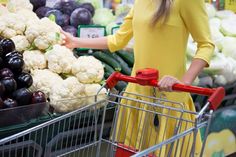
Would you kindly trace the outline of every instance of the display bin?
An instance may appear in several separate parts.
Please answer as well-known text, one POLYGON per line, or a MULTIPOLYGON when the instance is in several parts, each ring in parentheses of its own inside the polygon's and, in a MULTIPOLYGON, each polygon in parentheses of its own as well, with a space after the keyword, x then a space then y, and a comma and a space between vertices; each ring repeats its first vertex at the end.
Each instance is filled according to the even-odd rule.
MULTIPOLYGON (((29 154, 29 157, 32 153, 45 154, 57 154, 68 149, 66 144, 69 138, 72 143, 75 147, 78 144, 75 137, 82 136, 84 133, 78 134, 82 128, 90 128, 94 119, 94 111, 90 111, 84 112, 80 115, 76 115, 72 117, 64 119, 60 118, 70 113, 57 113, 49 112, 49 103, 46 103, 43 111, 41 116, 29 120, 25 120, 31 117, 24 114, 26 112, 20 114, 22 118, 18 119, 10 124, 15 124, 0 128, 0 141, 10 138, 10 139, 18 136, 24 132, 28 130, 33 130, 42 126, 47 125, 49 126, 45 129, 40 129, 22 138, 18 138, 17 140, 12 140, 11 142, 5 143, 5 145, 0 146, 0 156, 22 156, 21 152, 28 147, 27 153, 23 155, 29 154), (8 148, 17 150, 17 154, 14 152, 8 151, 8 148), (55 122, 54 124, 50 125, 51 122, 55 122), (59 148, 57 147, 62 146, 59 148)), ((107 116, 105 120, 104 137, 109 137, 110 135, 111 123, 113 119, 114 115, 115 107, 113 104, 110 104, 106 111, 107 116)), ((97 123, 98 125, 97 131, 99 131, 102 120, 102 116, 103 110, 101 109, 98 115, 97 123)), ((10 111, 16 114, 16 110, 20 110, 24 111, 22 107, 13 109, 10 111)), ((90 130, 92 135, 96 132, 95 128, 90 130)), ((83 139, 83 141, 87 141, 89 137, 83 139)), ((66 103, 69 100, 60 100, 66 103)), ((87 100, 88 98, 82 98, 87 100)), ((30 108, 28 105, 28 109, 30 108)), ((90 99, 91 102, 91 96, 90 99)))

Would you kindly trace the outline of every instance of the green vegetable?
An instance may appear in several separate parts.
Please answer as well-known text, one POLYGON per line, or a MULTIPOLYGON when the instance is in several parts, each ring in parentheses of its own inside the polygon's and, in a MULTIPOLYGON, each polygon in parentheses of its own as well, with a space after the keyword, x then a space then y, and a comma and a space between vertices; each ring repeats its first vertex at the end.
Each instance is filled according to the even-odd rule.
POLYGON ((123 81, 119 81, 115 87, 117 90, 121 92, 122 91, 127 87, 127 83, 123 81))
POLYGON ((117 52, 117 54, 130 66, 128 67, 133 67, 134 61, 134 54, 130 52, 120 51, 117 52))
POLYGON ((114 71, 121 71, 121 65, 114 59, 110 57, 110 56, 103 52, 99 51, 98 51, 94 53, 93 52, 93 56, 99 60, 106 63, 112 67, 114 69, 116 70, 114 71))
POLYGON ((114 69, 109 65, 103 62, 102 64, 104 65, 105 74, 109 76, 107 77, 104 78, 108 78, 114 71, 114 69))
POLYGON ((213 18, 216 14, 216 10, 214 6, 212 4, 206 3, 206 10, 209 18, 213 18))
POLYGON ((235 133, 236 133, 236 129, 235 131, 236 125, 236 109, 234 108, 235 109, 227 108, 229 109, 224 109, 215 113, 213 117, 212 122, 210 126, 210 132, 218 132, 225 129, 229 129, 235 133))
POLYGON ((127 15, 132 7, 132 5, 130 4, 120 4, 116 7, 115 11, 115 15, 118 16, 123 15, 121 14, 127 15))
POLYGON ((100 8, 102 9, 97 9, 95 12, 95 14, 93 18, 93 20, 94 24, 105 26, 106 26, 115 20, 115 16, 113 15, 112 10, 104 8, 100 8))
POLYGON ((121 67, 121 72, 126 75, 131 75, 131 70, 127 63, 118 55, 116 53, 112 53, 112 56, 120 63, 121 67))

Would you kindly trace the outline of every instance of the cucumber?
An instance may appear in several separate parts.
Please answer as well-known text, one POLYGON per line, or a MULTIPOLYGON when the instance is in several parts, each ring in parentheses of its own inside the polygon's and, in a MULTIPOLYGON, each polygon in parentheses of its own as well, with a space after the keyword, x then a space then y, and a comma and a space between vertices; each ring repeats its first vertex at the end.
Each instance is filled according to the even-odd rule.
POLYGON ((104 62, 101 63, 105 66, 104 67, 105 72, 109 73, 113 73, 115 70, 109 65, 104 62))
POLYGON ((121 91, 125 90, 126 86, 127 88, 127 83, 123 81, 119 81, 115 87, 120 93, 121 91))
POLYGON ((100 51, 96 51, 98 52, 93 53, 93 56, 99 60, 109 65, 116 71, 121 71, 121 66, 116 60, 112 58, 108 55, 107 54, 100 51))
POLYGON ((130 52, 120 51, 117 52, 117 54, 130 66, 128 67, 133 67, 134 61, 134 54, 130 52))
POLYGON ((104 73, 105 71, 104 76, 106 80, 115 70, 109 65, 103 62, 102 63, 104 66, 104 73))
POLYGON ((115 53, 110 54, 114 57, 114 60, 115 58, 117 62, 118 61, 120 63, 121 67, 121 72, 126 75, 131 75, 131 69, 128 65, 120 56, 115 53))
POLYGON ((112 73, 105 72, 104 74, 104 78, 107 79, 108 79, 111 74, 112 73))

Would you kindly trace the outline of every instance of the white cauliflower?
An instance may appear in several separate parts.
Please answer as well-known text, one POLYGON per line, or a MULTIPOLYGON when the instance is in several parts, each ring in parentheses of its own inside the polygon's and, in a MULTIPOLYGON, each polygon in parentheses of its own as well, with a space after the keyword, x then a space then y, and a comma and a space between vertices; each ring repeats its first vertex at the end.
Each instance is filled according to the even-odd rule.
POLYGON ((96 99, 95 101, 95 97, 97 94, 97 101, 100 101, 106 99, 106 94, 107 92, 105 88, 102 88, 102 86, 98 84, 85 84, 85 94, 87 97, 87 99, 86 100, 88 105, 91 104, 95 103, 96 99))
POLYGON ((11 38, 17 35, 23 35, 24 32, 26 28, 26 24, 24 23, 24 19, 23 17, 13 13, 8 13, 10 14, 5 14, 5 15, 0 17, 0 35, 6 38, 11 38))
POLYGON ((33 6, 30 2, 29 0, 9 0, 7 4, 6 5, 7 9, 11 12, 16 12, 22 9, 33 10, 33 6))
POLYGON ((68 77, 68 78, 57 84, 53 84, 55 85, 51 88, 50 97, 50 102, 51 104, 57 112, 69 112, 77 109, 85 105, 84 90, 84 85, 79 82, 76 77, 68 77))
POLYGON ((36 90, 39 90, 43 92, 48 96, 49 96, 49 94, 53 85, 57 85, 60 84, 61 80, 62 82, 63 80, 58 74, 54 73, 47 69, 43 69, 45 70, 35 70, 32 72, 33 82, 32 88, 36 90))
POLYGON ((25 68, 24 66, 25 70, 26 70, 30 71, 38 69, 45 69, 47 67, 47 63, 44 53, 40 52, 42 51, 37 50, 34 50, 30 51, 25 51, 23 54, 23 59, 25 63, 25 68))
POLYGON ((51 71, 59 74, 63 73, 67 74, 71 73, 72 69, 72 65, 76 60, 75 56, 74 56, 72 51, 64 46, 58 45, 54 45, 52 49, 48 51, 47 51, 45 55, 48 62, 48 67, 51 71))
POLYGON ((6 7, 0 4, 0 16, 4 15, 5 14, 9 13, 6 7))
POLYGON ((80 82, 85 83, 98 83, 103 79, 104 73, 104 68, 101 62, 92 56, 82 56, 77 59, 77 60, 72 66, 72 73, 77 77, 80 82))
POLYGON ((15 44, 16 48, 17 51, 21 52, 27 50, 28 47, 29 49, 30 45, 30 44, 26 37, 22 35, 19 35, 15 36, 11 38, 15 44))
POLYGON ((55 23, 51 21, 47 18, 43 18, 39 20, 31 20, 27 22, 27 28, 25 32, 25 34, 28 40, 33 43, 36 47, 37 48, 41 50, 45 50, 51 46, 57 44, 61 44, 62 42, 62 36, 60 32, 60 27, 55 23))
POLYGON ((15 13, 18 14, 20 16, 24 17, 24 18, 26 22, 30 20, 39 20, 38 16, 32 11, 26 9, 22 9, 20 10, 19 10, 15 13))

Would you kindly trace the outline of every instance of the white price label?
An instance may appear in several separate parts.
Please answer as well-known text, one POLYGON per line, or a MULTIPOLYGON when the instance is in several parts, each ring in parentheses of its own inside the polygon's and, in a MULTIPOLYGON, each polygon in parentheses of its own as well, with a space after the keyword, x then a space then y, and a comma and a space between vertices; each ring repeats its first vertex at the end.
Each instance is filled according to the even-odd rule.
POLYGON ((101 27, 102 28, 97 27, 93 27, 89 28, 85 27, 84 28, 80 28, 80 38, 93 38, 104 37, 105 35, 105 29, 101 27))

